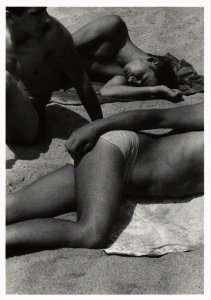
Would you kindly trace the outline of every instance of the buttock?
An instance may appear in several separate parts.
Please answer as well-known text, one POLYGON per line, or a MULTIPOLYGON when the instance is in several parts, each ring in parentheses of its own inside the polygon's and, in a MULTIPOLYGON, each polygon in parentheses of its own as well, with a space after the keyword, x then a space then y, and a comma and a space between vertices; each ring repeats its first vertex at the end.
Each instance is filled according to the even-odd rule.
POLYGON ((106 140, 117 147, 119 149, 123 156, 124 160, 124 181, 126 184, 127 189, 127 193, 132 193, 133 189, 133 183, 132 181, 133 173, 135 166, 138 154, 139 146, 139 140, 138 136, 135 132, 131 131, 123 130, 114 130, 116 131, 111 131, 106 133, 101 136, 101 138, 106 140))

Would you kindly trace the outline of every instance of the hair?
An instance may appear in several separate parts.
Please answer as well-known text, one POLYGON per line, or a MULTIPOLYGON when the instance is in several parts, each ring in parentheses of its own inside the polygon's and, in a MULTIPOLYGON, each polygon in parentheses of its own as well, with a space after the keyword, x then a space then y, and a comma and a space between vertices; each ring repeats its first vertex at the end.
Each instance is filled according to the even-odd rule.
POLYGON ((15 15, 19 16, 28 8, 26 7, 6 7, 6 10, 10 12, 15 15))
POLYGON ((159 56, 153 55, 150 56, 155 59, 158 63, 159 64, 154 64, 153 67, 154 70, 158 80, 158 84, 162 84, 172 89, 172 88, 176 88, 178 87, 178 83, 176 75, 170 63, 163 58, 159 56))

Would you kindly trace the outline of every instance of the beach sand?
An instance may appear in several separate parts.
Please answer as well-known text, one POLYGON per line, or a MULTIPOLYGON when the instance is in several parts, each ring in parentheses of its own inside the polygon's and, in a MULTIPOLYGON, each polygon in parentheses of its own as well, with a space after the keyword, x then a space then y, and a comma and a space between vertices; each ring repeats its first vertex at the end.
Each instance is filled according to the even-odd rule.
MULTIPOLYGON (((108 256, 101 250, 73 249, 61 249, 50 251, 45 251, 7 258, 6 266, 6 281, 8 294, 198 294, 203 293, 203 249, 201 248, 195 251, 183 253, 171 253, 158 258, 140 257, 108 256)), ((197 8, 64 8, 50 8, 49 12, 60 20, 72 33, 93 19, 106 14, 118 14, 124 19, 128 26, 131 39, 146 52, 162 54, 169 52, 179 58, 183 58, 193 64, 198 74, 203 74, 203 8, 197 8)), ((7 146, 7 191, 11 192, 19 189, 43 175, 60 167, 69 162, 69 156, 64 147, 65 140, 74 129, 85 123, 88 118, 83 106, 69 106, 52 103, 47 107, 48 125, 48 136, 34 147, 7 146)), ((123 111, 156 107, 161 108, 198 102, 203 100, 203 93, 184 98, 184 103, 174 104, 163 100, 135 101, 128 103, 111 103, 102 105, 104 116, 123 111)))

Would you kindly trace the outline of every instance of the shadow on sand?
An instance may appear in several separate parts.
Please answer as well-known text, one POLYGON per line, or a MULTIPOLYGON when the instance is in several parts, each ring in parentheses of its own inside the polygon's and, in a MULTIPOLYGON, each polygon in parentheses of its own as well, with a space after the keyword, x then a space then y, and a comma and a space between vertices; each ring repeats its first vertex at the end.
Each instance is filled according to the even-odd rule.
POLYGON ((6 168, 11 169, 17 160, 33 160, 39 158, 40 153, 46 153, 48 150, 53 138, 57 138, 65 140, 69 137, 74 130, 89 122, 79 114, 74 112, 67 108, 57 104, 50 104, 47 108, 47 131, 45 135, 39 139, 37 143, 33 145, 25 145, 27 146, 8 144, 9 149, 15 154, 15 158, 6 160, 6 168))

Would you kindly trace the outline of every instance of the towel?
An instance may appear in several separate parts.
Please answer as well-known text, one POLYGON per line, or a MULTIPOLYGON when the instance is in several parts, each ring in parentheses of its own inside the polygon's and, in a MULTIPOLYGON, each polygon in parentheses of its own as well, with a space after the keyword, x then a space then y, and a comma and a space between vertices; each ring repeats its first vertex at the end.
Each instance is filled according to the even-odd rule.
POLYGON ((198 93, 203 93, 204 91, 204 76, 200 75, 198 75, 192 65, 183 59, 181 60, 178 59, 169 53, 165 54, 167 55, 162 56, 163 59, 170 63, 171 66, 176 76, 178 83, 178 88, 182 93, 184 95, 189 96, 187 95, 192 95, 198 93))
POLYGON ((203 196, 199 196, 182 199, 165 199, 162 201, 155 199, 148 200, 143 198, 139 203, 137 199, 127 199, 120 209, 119 220, 113 228, 111 233, 109 247, 103 250, 108 254, 112 254, 138 256, 159 256, 171 252, 179 252, 195 250, 203 244, 203 196))
MULTIPOLYGON (((64 105, 71 105, 75 106, 82 105, 82 104, 74 87, 71 88, 66 90, 61 90, 54 92, 51 98, 50 102, 52 103, 56 103, 64 105)), ((110 103, 121 102, 130 102, 134 100, 128 99, 120 99, 112 97, 104 97, 99 95, 98 92, 101 87, 103 87, 104 83, 92 82, 92 85, 96 93, 97 95, 98 93, 98 99, 100 104, 110 103)))
MULTIPOLYGON (((204 75, 198 75, 192 65, 184 60, 185 59, 180 60, 175 57, 169 53, 165 54, 167 55, 162 56, 158 56, 170 63, 171 66, 176 76, 178 83, 178 88, 182 93, 183 95, 188 96, 198 93, 204 93, 204 75)), ((50 102, 58 103, 64 105, 81 105, 81 102, 74 88, 63 90, 54 92, 50 102)), ((119 102, 131 102, 131 99, 119 99, 111 97, 103 97, 98 94, 99 103, 101 104, 119 102)), ((94 90, 98 93, 99 89, 104 85, 102 83, 92 82, 94 90)))

